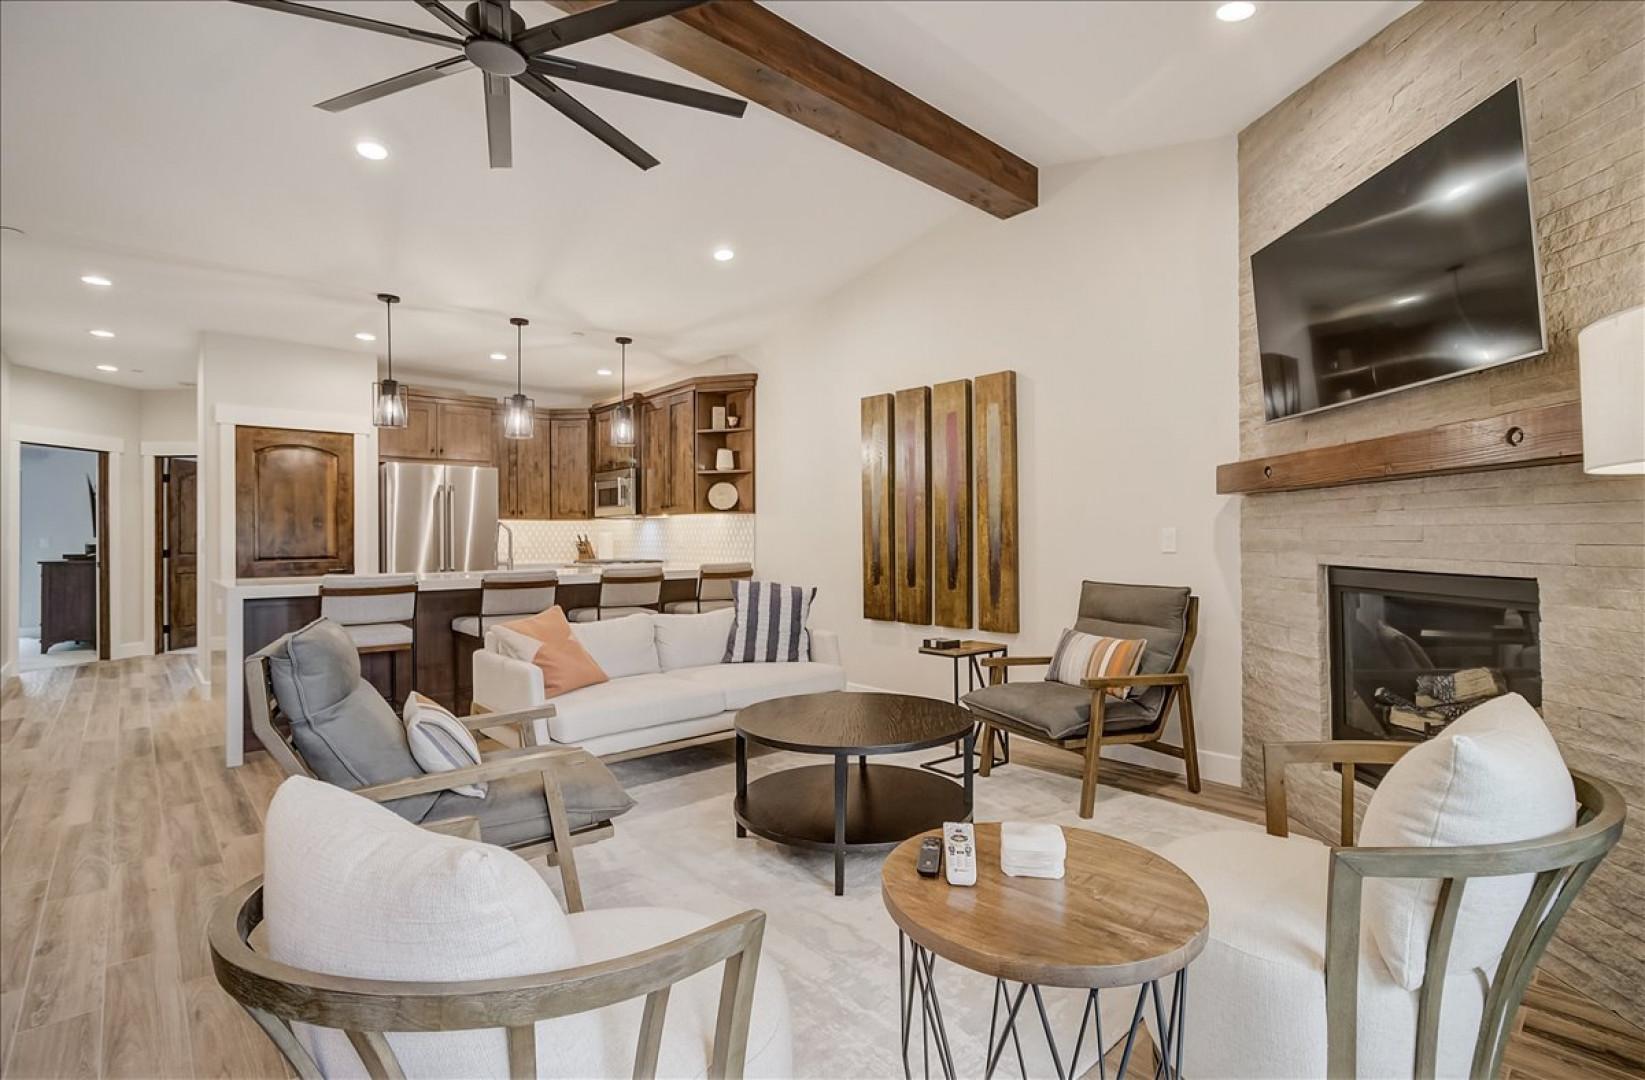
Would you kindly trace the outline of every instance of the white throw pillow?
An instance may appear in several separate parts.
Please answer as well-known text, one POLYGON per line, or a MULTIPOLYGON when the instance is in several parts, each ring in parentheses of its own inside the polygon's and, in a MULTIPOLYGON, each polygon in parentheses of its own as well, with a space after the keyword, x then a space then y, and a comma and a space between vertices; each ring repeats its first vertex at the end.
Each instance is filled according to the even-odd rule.
POLYGON ((612 679, 660 672, 655 635, 654 616, 649 614, 635 614, 583 623, 571 623, 573 636, 585 647, 608 677, 612 679))
POLYGON ((734 619, 734 610, 728 607, 704 613, 665 614, 654 617, 657 653, 663 671, 720 664, 724 657, 728 638, 734 619))
MULTIPOLYGON (((1577 807, 1573 785, 1558 747, 1535 709, 1519 694, 1507 694, 1474 708, 1433 739, 1412 749, 1393 765, 1375 792, 1363 818, 1359 843, 1365 847, 1440 847, 1502 843, 1540 838, 1574 826, 1577 807)), ((1370 879, 1363 889, 1363 919, 1392 975, 1406 990, 1417 990, 1424 978, 1427 946, 1439 889, 1439 880, 1370 879)), ((1448 972, 1488 966, 1500 955, 1529 893, 1534 875, 1471 878, 1467 881, 1447 963, 1448 972)))
POLYGON ((538 639, 503 626, 495 626, 487 631, 485 640, 486 648, 508 658, 532 663, 542 643, 538 639))
MULTIPOLYGON (((501 848, 427 831, 362 797, 307 778, 293 777, 281 784, 266 815, 264 904, 269 953, 279 961, 325 974, 404 981, 463 981, 521 976, 573 967, 580 961, 568 922, 547 884, 523 859, 501 848)), ((388 1034, 388 1040, 408 1077, 507 1077, 506 1036, 501 1028, 453 1032, 388 1034)), ((599 1075, 605 1061, 604 1032, 596 1014, 581 1014, 537 1023, 538 1076, 579 1077, 599 1075)), ((299 1024, 296 1030, 325 1076, 365 1076, 363 1065, 342 1032, 299 1024)))
MULTIPOLYGON (((425 773, 434 774, 479 764, 481 757, 475 738, 454 714, 433 700, 413 690, 407 698, 403 712, 408 744, 413 757, 425 773)), ((487 783, 483 782, 454 786, 448 789, 458 794, 482 799, 487 793, 487 783)))

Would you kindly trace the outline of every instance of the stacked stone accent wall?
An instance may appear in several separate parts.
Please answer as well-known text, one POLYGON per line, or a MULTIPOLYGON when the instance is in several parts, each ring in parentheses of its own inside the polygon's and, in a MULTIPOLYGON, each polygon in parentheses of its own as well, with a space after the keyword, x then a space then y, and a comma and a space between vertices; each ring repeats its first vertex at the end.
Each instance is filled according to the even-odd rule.
MULTIPOLYGON (((1598 317, 1645 302, 1645 3, 1433 2, 1408 13, 1250 126, 1240 137, 1241 235, 1241 454, 1247 457, 1339 443, 1578 398, 1576 333, 1598 317), (1521 80, 1549 341, 1548 355, 1309 417, 1270 424, 1263 422, 1249 256, 1515 78, 1521 80)), ((1645 1024, 1645 716, 1645 479, 1588 477, 1576 466, 1557 466, 1246 497, 1242 503, 1243 775, 1247 788, 1261 788, 1261 746, 1268 741, 1330 737, 1324 567, 1338 565, 1532 577, 1539 582, 1543 617, 1544 714, 1569 764, 1618 784, 1629 802, 1631 822, 1621 843, 1568 917, 1545 963, 1553 972, 1645 1024)), ((1335 775, 1306 771, 1295 778, 1294 812, 1328 835, 1337 817, 1335 775)))

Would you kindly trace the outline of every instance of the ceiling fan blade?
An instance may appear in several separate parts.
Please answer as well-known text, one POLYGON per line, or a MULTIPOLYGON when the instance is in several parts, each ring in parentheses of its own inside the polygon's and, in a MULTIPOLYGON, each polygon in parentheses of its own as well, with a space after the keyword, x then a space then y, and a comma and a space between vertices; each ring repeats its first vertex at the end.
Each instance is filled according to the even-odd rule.
POLYGON ((264 9, 298 15, 343 25, 456 49, 463 49, 464 41, 440 34, 295 2, 291 0, 234 0, 239 3, 264 9))
POLYGON ((332 113, 340 112, 403 90, 437 80, 445 76, 468 70, 473 65, 464 55, 446 59, 369 85, 354 91, 317 103, 316 107, 332 113))
POLYGON ((478 35, 479 31, 464 18, 451 10, 438 0, 415 0, 420 6, 455 32, 466 37, 478 35))
POLYGON ((620 30, 697 6, 706 0, 612 0, 599 7, 569 15, 533 28, 518 37, 515 43, 522 53, 530 55, 559 48, 620 30))
POLYGON ((508 78, 487 73, 484 77, 485 111, 490 168, 512 168, 511 122, 508 78))
POLYGON ((532 71, 544 76, 600 87, 740 118, 747 108, 747 102, 740 99, 556 56, 529 58, 528 65, 532 71))
POLYGON ((659 161, 555 84, 537 74, 529 72, 515 77, 515 81, 642 169, 654 167, 659 161))

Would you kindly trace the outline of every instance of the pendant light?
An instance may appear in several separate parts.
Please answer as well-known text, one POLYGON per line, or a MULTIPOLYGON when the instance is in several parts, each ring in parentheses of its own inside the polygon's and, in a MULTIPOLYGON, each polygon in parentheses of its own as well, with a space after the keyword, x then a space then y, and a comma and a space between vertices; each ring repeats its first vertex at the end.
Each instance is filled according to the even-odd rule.
POLYGON ((516 327, 516 365, 517 371, 516 392, 504 399, 504 437, 511 439, 529 439, 533 437, 534 427, 534 400, 523 394, 521 382, 523 327, 529 324, 527 319, 520 317, 512 317, 509 322, 516 327))
POLYGON ((635 427, 633 409, 628 403, 626 397, 626 346, 632 343, 632 337, 620 336, 614 339, 621 349, 620 401, 613 411, 611 433, 611 445, 628 447, 635 445, 635 427))
POLYGON ((392 376, 392 306, 400 302, 400 297, 382 292, 376 298, 385 305, 386 329, 387 377, 373 384, 372 393, 373 410, 372 415, 374 426, 385 428, 405 428, 408 422, 408 415, 405 389, 392 376))

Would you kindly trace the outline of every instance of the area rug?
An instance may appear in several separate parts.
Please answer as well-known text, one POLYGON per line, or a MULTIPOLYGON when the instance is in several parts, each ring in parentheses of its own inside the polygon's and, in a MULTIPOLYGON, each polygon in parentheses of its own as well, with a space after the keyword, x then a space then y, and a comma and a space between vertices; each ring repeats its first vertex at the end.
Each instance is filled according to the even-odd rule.
MULTIPOLYGON (((848 855, 846 896, 834 897, 831 854, 793 850, 754 838, 736 839, 731 809, 735 773, 727 743, 618 764, 613 768, 638 805, 617 821, 616 836, 579 852, 577 859, 589 907, 662 905, 682 907, 719 919, 753 907, 768 913, 761 971, 775 964, 785 981, 794 1016, 794 1067, 798 1076, 824 1078, 903 1076, 898 1017, 898 933, 880 898, 881 853, 848 855)), ((1202 831, 1256 828, 1246 822, 1152 798, 1101 787, 1094 819, 1077 818, 1078 780, 1013 763, 976 782, 976 819, 1044 821, 1105 832, 1150 848, 1202 831)), ((966 1076, 982 1076, 994 981, 938 959, 936 977, 957 1072, 966 1076)), ((1045 1002, 1066 1068, 1084 998, 1078 991, 1046 990, 1045 1002)), ((1026 1004, 1019 1022, 1026 1071, 1033 1076, 1055 1075, 1039 1021, 1026 1004)), ((1109 1044, 1123 1037, 1137 999, 1128 988, 1102 994, 1103 1031, 1109 1044)), ((750 758, 750 778, 818 758, 785 753, 763 753, 750 758)), ((1088 1036, 1075 1075, 1095 1066, 1094 1041, 1088 1036)), ((998 1076, 1016 1076, 1019 1071, 1014 1047, 1001 1061, 998 1076)), ((910 1045, 913 1074, 922 1074, 918 1026, 910 1045)), ((875 760, 911 765, 935 755, 927 752, 875 760)))

